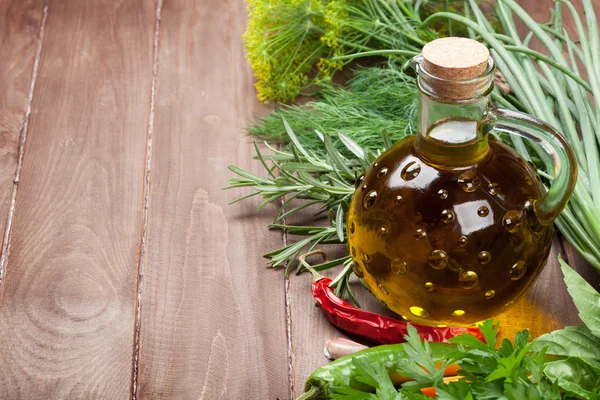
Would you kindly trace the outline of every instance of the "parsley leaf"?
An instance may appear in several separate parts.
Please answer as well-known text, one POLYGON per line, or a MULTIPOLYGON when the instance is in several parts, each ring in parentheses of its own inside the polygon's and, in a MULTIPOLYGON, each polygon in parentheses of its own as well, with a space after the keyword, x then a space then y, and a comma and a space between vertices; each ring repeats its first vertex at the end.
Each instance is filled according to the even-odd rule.
POLYGON ((440 400, 474 400, 469 383, 465 380, 460 380, 452 383, 439 386, 436 390, 437 398, 440 400))

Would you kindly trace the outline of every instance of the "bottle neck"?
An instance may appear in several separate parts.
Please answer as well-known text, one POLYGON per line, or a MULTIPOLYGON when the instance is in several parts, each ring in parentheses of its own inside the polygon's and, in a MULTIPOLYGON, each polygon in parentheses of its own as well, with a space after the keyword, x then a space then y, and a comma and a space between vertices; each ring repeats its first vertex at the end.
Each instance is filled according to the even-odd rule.
POLYGON ((486 156, 488 149, 488 142, 487 133, 482 131, 481 122, 489 104, 489 93, 468 101, 451 101, 426 94, 421 89, 419 99, 419 109, 417 125, 418 133, 416 143, 417 152, 426 161, 441 167, 456 168, 465 167, 475 164, 486 156))

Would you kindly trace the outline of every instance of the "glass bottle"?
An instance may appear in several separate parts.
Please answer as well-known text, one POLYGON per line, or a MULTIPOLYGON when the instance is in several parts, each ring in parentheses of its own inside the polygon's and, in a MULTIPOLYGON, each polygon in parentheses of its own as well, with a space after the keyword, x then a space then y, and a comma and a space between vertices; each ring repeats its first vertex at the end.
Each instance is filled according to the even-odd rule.
POLYGON ((420 108, 417 121, 418 133, 397 143, 379 157, 362 179, 362 185, 355 193, 348 213, 348 241, 355 264, 355 271, 373 293, 392 310, 405 318, 422 324, 465 326, 491 317, 503 311, 527 291, 546 263, 554 232, 552 222, 564 208, 575 184, 577 166, 572 150, 560 134, 546 124, 529 115, 496 107, 489 101, 493 86, 494 63, 486 48, 477 42, 462 38, 447 38, 433 41, 411 62, 417 73, 420 108), (547 193, 533 165, 495 137, 491 131, 527 139, 538 145, 537 150, 553 163, 554 178, 547 193))

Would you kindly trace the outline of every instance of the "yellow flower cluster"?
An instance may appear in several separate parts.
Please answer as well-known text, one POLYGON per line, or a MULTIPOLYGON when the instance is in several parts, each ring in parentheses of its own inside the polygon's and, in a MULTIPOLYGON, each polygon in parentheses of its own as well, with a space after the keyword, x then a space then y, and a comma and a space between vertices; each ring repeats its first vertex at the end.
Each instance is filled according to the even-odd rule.
POLYGON ((285 101, 293 100, 308 81, 308 75, 319 59, 332 51, 321 40, 324 30, 325 0, 249 0, 249 19, 244 38, 248 58, 257 79, 256 86, 259 99, 266 102, 270 100, 285 101))

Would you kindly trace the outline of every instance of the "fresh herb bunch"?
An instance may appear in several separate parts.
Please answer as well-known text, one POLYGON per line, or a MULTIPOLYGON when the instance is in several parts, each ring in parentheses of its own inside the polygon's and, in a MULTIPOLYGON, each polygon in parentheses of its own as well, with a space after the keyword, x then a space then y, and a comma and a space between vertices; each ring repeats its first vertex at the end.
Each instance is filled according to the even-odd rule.
MULTIPOLYGON (((344 156, 335 146, 330 136, 315 132, 325 150, 325 154, 321 155, 305 148, 284 118, 283 124, 290 141, 290 151, 277 150, 265 142, 265 146, 270 150, 270 154, 264 154, 255 142, 257 158, 261 162, 268 174, 267 178, 259 177, 230 164, 229 169, 240 177, 230 179, 228 188, 251 187, 252 192, 233 201, 232 203, 257 195, 263 196, 264 200, 258 209, 275 202, 279 208, 270 227, 285 230, 288 235, 294 235, 300 237, 297 241, 265 255, 270 258, 269 266, 284 266, 286 275, 294 265, 299 255, 314 248, 320 244, 346 244, 346 215, 355 189, 354 182, 371 164, 381 152, 366 151, 345 135, 338 133, 339 141, 351 156, 344 156), (317 215, 326 214, 330 223, 326 226, 299 226, 286 224, 285 220, 295 214, 312 206, 321 208, 317 215)), ((342 298, 346 292, 356 304, 354 296, 348 283, 352 270, 352 261, 349 255, 313 267, 319 272, 342 264, 344 267, 332 283, 337 295, 342 298)), ((391 145, 389 137, 383 132, 383 150, 391 145)), ((302 272, 302 266, 298 264, 297 273, 302 272)))
MULTIPOLYGON (((422 342, 414 328, 410 327, 403 349, 407 356, 385 363, 368 363, 357 353, 352 356, 352 368, 336 371, 329 366, 330 373, 322 375, 315 372, 312 376, 324 376, 318 395, 311 384, 312 391, 320 399, 348 400, 353 399, 383 400, 398 399, 430 399, 423 392, 430 393, 434 388, 437 398, 445 400, 465 400, 488 399, 511 400, 600 399, 600 295, 582 278, 561 260, 565 281, 584 324, 576 327, 569 327, 542 336, 530 342, 528 330, 518 332, 513 342, 505 338, 497 349, 496 339, 499 327, 491 319, 479 325, 486 342, 484 342, 468 334, 451 339, 457 349, 442 356, 441 365, 436 365, 431 348, 426 341, 422 342), (443 374, 446 367, 455 363, 459 364, 458 379, 449 383, 445 383, 443 374), (412 380, 402 384, 399 390, 395 388, 389 374, 393 372, 412 380)), ((308 391, 300 399, 317 398, 308 391)))
POLYGON ((257 78, 256 88, 260 100, 291 101, 303 90, 316 82, 327 81, 335 71, 340 70, 346 62, 344 56, 359 51, 373 51, 382 48, 403 49, 400 53, 409 56, 416 55, 422 45, 437 37, 435 31, 420 27, 421 19, 413 3, 395 0, 248 0, 249 20, 244 37, 248 58, 257 78), (311 72, 316 64, 319 70, 311 76, 311 72))
MULTIPOLYGON (((585 16, 585 26, 572 3, 567 0, 557 2, 550 22, 543 24, 537 23, 513 0, 500 0, 495 3, 495 19, 483 12, 475 0, 466 0, 464 8, 464 16, 446 12, 439 12, 430 16, 423 22, 423 26, 429 26, 436 23, 454 21, 454 25, 466 27, 470 36, 485 43, 490 47, 498 67, 511 89, 511 93, 504 93, 497 89, 492 93, 493 100, 502 107, 523 111, 542 119, 563 132, 576 153, 579 167, 579 178, 570 203, 555 222, 561 232, 588 262, 600 272, 600 110, 596 99, 600 97, 600 42, 595 13, 590 0, 582 0, 585 16), (572 40, 562 28, 563 7, 572 15, 578 32, 578 38, 572 40), (529 48, 529 42, 536 36, 547 49, 550 56, 546 56, 529 48), (514 18, 515 14, 531 32, 522 41, 517 32, 514 18), (493 24, 494 19, 500 20, 501 30, 496 29, 493 24), (565 48, 568 52, 568 57, 562 56, 565 48)), ((554 168, 550 159, 538 148, 527 145, 518 137, 512 136, 512 145, 525 159, 535 161, 538 166, 538 173, 548 185, 552 181, 554 168)), ((404 54, 405 47, 401 45, 385 50, 361 51, 343 56, 344 60, 375 54, 396 57, 398 52, 404 54)), ((300 116, 298 109, 287 109, 287 117, 300 116)), ((366 149, 377 149, 378 143, 361 142, 366 149)), ((336 120, 332 117, 326 126, 333 126, 336 120)), ((319 144, 313 140, 307 139, 313 148, 319 144)), ((254 127, 252 133, 259 133, 261 127, 254 127)), ((337 118, 340 125, 345 118, 337 118)))
POLYGON ((345 156, 351 157, 352 153, 340 141, 336 133, 341 132, 361 147, 378 151, 383 145, 381 132, 387 132, 394 143, 409 134, 415 133, 418 104, 417 97, 418 93, 413 78, 405 74, 398 66, 391 65, 386 68, 380 67, 363 68, 355 71, 353 78, 348 81, 346 89, 328 84, 320 92, 317 100, 301 105, 281 106, 274 112, 263 118, 258 118, 252 127, 248 129, 249 133, 258 138, 274 143, 286 143, 290 142, 281 119, 285 119, 293 129, 295 135, 304 148, 319 155, 324 155, 326 151, 322 140, 314 133, 317 131, 330 136, 337 148, 345 156))

